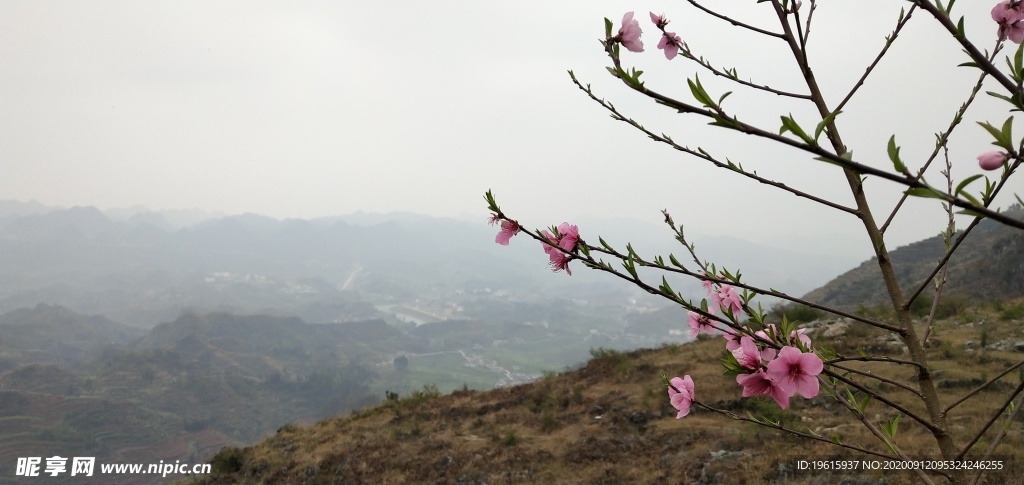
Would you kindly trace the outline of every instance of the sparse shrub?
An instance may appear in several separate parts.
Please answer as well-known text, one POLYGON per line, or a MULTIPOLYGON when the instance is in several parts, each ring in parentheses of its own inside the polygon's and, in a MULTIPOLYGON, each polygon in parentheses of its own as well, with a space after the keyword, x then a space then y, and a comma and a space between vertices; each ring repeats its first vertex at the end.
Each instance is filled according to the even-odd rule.
POLYGON ((507 430, 501 441, 502 445, 509 447, 513 446, 517 444, 517 439, 516 435, 515 430, 507 430))
POLYGON ((822 311, 805 305, 797 304, 782 304, 780 303, 773 306, 769 312, 769 315, 780 321, 784 317, 790 321, 805 322, 811 322, 825 317, 826 313, 822 311))
POLYGON ((1001 320, 1016 320, 1024 318, 1024 303, 1017 303, 1005 307, 1000 310, 999 316, 1001 320))
POLYGON ((572 387, 571 396, 571 402, 575 404, 580 404, 583 402, 582 389, 580 385, 577 384, 572 387))
POLYGON ((277 430, 277 434, 288 433, 298 430, 298 426, 292 423, 289 423, 282 426, 277 430))
POLYGON ((590 354, 598 367, 604 369, 610 370, 614 369, 619 374, 623 376, 629 375, 633 370, 634 365, 631 359, 625 354, 617 350, 601 347, 590 349, 590 354))
POLYGON ((210 461, 211 469, 213 473, 219 473, 228 474, 240 471, 244 463, 244 450, 236 447, 225 447, 218 452, 210 461))
POLYGON ((551 406, 545 406, 542 413, 541 424, 540 428, 544 432, 549 432, 555 430, 558 426, 558 422, 555 416, 554 411, 551 406))

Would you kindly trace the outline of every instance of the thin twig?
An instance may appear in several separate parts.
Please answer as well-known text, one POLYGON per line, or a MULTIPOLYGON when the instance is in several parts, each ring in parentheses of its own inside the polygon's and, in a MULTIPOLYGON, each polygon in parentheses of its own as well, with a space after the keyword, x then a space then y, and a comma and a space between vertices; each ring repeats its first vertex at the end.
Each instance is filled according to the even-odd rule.
POLYGON ((796 196, 801 197, 849 214, 858 215, 856 210, 827 200, 790 187, 783 183, 774 181, 743 170, 737 166, 721 162, 702 149, 694 150, 676 143, 668 136, 657 134, 647 129, 632 119, 625 116, 610 103, 596 96, 588 85, 584 86, 570 70, 570 75, 573 83, 593 100, 612 113, 613 119, 624 122, 639 130, 654 140, 668 145, 677 150, 711 162, 717 167, 727 169, 766 185, 778 188, 791 193, 796 196))
POLYGON ((904 414, 916 421, 925 427, 931 432, 936 433, 942 431, 939 427, 899 404, 894 402, 883 396, 869 389, 863 385, 847 377, 829 370, 827 368, 821 373, 835 378, 860 391, 887 405, 891 408, 904 414))
POLYGON ((977 434, 963 449, 954 459, 962 460, 973 446, 978 442, 992 425, 997 421, 999 417, 1013 401, 1016 396, 1024 390, 1024 381, 1022 381, 999 410, 992 417, 986 424, 977 434))
MULTIPOLYGON (((1024 408, 1024 394, 1022 394, 1017 403, 1015 408, 1011 414, 1007 416, 1006 420, 1004 425, 997 435, 992 441, 982 460, 988 462, 992 455, 999 444, 1006 435, 1008 425, 1014 421, 1021 412, 1021 408, 1024 408)), ((977 485, 986 470, 981 468, 970 485, 977 485)), ((1024 382, 1022 382, 1014 394, 1020 393, 1024 388, 1024 382)), ((1004 409, 1007 407, 1004 405, 1004 409)))
POLYGON ((680 51, 680 55, 692 60, 714 74, 731 80, 739 84, 781 96, 807 100, 811 100, 810 95, 790 92, 780 90, 764 85, 758 84, 751 81, 745 81, 736 76, 720 70, 712 66, 709 61, 701 57, 696 57, 688 49, 680 51))
POLYGON ((766 422, 748 417, 742 416, 732 412, 712 407, 697 401, 692 402, 703 408, 739 421, 751 422, 768 428, 775 429, 804 438, 819 441, 866 454, 888 459, 900 459, 899 456, 871 450, 857 446, 831 440, 811 433, 807 433, 771 423, 766 422))
POLYGON ((875 374, 870 371, 861 370, 850 367, 837 364, 832 364, 832 367, 854 373, 896 386, 912 393, 920 398, 924 398, 919 390, 899 381, 875 374))
POLYGON ((733 25, 739 27, 772 37, 784 39, 784 35, 779 33, 772 32, 741 22, 719 13, 713 11, 705 7, 694 0, 688 0, 688 2, 697 8, 712 16, 728 22, 733 25))
POLYGON ((943 410, 944 415, 954 408, 991 385, 1017 368, 1024 366, 1024 360, 1022 360, 1012 365, 999 374, 980 385, 946 406, 943 410))
MULTIPOLYGON (((952 132, 961 122, 969 107, 972 104, 983 85, 984 81, 988 74, 983 70, 969 96, 961 105, 950 124, 944 132, 939 135, 935 147, 929 157, 918 171, 917 176, 920 179, 934 161, 938 154, 941 147, 945 147, 952 132)), ((887 228, 891 223, 909 196, 904 192, 879 230, 884 234, 887 228)), ((992 60, 998 51, 998 47, 992 54, 992 60)))
POLYGON ((896 27, 890 36, 886 37, 886 43, 878 54, 862 75, 844 98, 836 107, 833 111, 841 111, 859 89, 865 82, 867 78, 884 56, 910 18, 916 8, 916 5, 912 5, 909 11, 898 22, 896 27))

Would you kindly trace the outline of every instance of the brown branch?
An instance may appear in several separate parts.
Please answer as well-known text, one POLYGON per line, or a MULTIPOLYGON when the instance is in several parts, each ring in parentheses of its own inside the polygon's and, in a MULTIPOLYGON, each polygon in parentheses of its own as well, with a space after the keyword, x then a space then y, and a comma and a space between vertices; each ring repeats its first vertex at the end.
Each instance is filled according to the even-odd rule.
POLYGON ((836 107, 833 111, 841 111, 844 106, 851 100, 854 95, 865 82, 868 77, 887 52, 897 37, 899 33, 907 23, 917 6, 913 5, 903 18, 899 20, 896 27, 890 36, 886 37, 886 43, 875 58, 845 97, 836 107))
MULTIPOLYGON (((984 461, 988 461, 1006 434, 1007 426, 1014 421, 1021 412, 1021 408, 1024 407, 1024 395, 1023 393, 1017 403, 1015 408, 1011 414, 1007 416, 1006 423, 993 440, 983 458, 984 461)), ((970 484, 976 485, 984 474, 985 470, 981 469, 970 484)), ((1024 388, 1024 382, 1022 382, 1014 394, 1020 393, 1024 388)), ((1004 410, 1008 404, 1003 407, 1004 410)))
POLYGON ((782 426, 743 416, 737 414, 730 411, 714 408, 697 401, 692 402, 703 408, 739 421, 751 422, 768 428, 775 429, 804 438, 823 442, 869 455, 875 456, 888 459, 900 459, 899 456, 871 450, 857 446, 835 441, 810 433, 806 433, 782 426))
POLYGON ((858 215, 856 210, 827 200, 790 187, 785 184, 771 180, 743 170, 736 166, 721 162, 702 150, 695 150, 677 144, 669 137, 657 134, 647 129, 635 121, 623 115, 612 105, 603 99, 596 96, 588 86, 583 86, 570 70, 570 77, 575 85, 593 100, 613 114, 612 118, 618 121, 622 121, 645 133, 649 138, 668 145, 677 150, 711 162, 717 167, 727 169, 766 185, 774 187, 789 192, 798 197, 802 197, 826 206, 854 215, 858 215))
POLYGON ((1021 87, 1003 73, 990 61, 980 52, 976 46, 964 37, 960 35, 957 27, 947 15, 939 10, 930 0, 910 0, 916 5, 930 13, 960 44, 978 67, 993 77, 1011 94, 1021 94, 1021 87))
MULTIPOLYGON (((986 424, 968 444, 964 448, 956 457, 957 460, 962 460, 973 446, 978 442, 992 425, 997 421, 999 417, 1013 401, 1016 396, 1024 390, 1024 381, 1022 381, 1000 409, 998 410, 986 424)), ((1019 406, 1017 410, 1019 412, 1019 406)))
POLYGON ((744 81, 738 77, 715 68, 706 60, 702 57, 697 57, 692 54, 689 49, 681 50, 680 55, 692 60, 717 76, 725 77, 739 84, 781 96, 807 100, 811 100, 810 95, 789 92, 776 89, 749 81, 744 81))
POLYGON ((708 14, 719 19, 726 21, 735 26, 743 28, 758 33, 772 37, 784 39, 784 35, 779 33, 772 32, 735 20, 730 17, 715 12, 705 7, 694 0, 687 0, 690 4, 708 14))
POLYGON ((1024 366, 1024 360, 1022 360, 1012 365, 996 376, 967 393, 948 405, 942 410, 944 415, 954 408, 991 385, 1017 368, 1024 366))
MULTIPOLYGON (((947 129, 940 135, 933 151, 919 170, 917 176, 919 180, 940 152, 940 148, 945 147, 952 132, 959 124, 962 120, 967 110, 976 98, 977 94, 983 86, 984 81, 988 74, 983 70, 966 101, 961 105, 947 129)), ((904 203, 909 196, 904 192, 880 229, 883 234, 893 220, 904 203)), ((992 53, 992 60, 998 51, 998 49, 992 53)))
POLYGON ((832 367, 865 376, 883 382, 890 384, 908 391, 920 397, 923 397, 920 391, 906 384, 887 377, 875 374, 870 371, 861 370, 837 364, 832 364, 832 367))
POLYGON ((832 371, 826 369, 821 373, 835 378, 856 389, 889 406, 889 407, 902 413, 921 424, 933 433, 938 431, 939 429, 935 424, 927 420, 899 404, 869 389, 863 385, 853 380, 832 371))

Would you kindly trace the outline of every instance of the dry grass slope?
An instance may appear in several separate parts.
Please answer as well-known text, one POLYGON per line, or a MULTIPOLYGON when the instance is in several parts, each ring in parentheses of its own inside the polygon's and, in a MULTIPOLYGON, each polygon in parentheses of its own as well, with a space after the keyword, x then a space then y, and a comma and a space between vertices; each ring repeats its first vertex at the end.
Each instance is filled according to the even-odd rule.
MULTIPOLYGON (((248 448, 224 448, 213 460, 215 472, 198 484, 284 484, 527 483, 531 484, 714 483, 723 484, 918 483, 910 472, 813 472, 796 470, 797 459, 867 460, 874 459, 825 443, 809 443, 769 429, 696 408, 687 418, 675 420, 659 375, 692 374, 699 401, 740 414, 769 417, 797 429, 810 430, 883 453, 887 450, 825 392, 810 401, 796 397, 787 411, 759 398, 741 398, 741 389, 723 375, 718 361, 724 349, 722 339, 716 338, 627 354, 599 349, 583 368, 546 376, 534 383, 484 392, 463 389, 441 397, 431 388, 374 407, 305 427, 286 426, 264 442, 248 448)), ((998 311, 979 310, 942 322, 929 353, 938 369, 944 399, 951 400, 1024 357, 1021 351, 973 349, 981 344, 1024 341, 1024 326, 1019 319, 998 321, 998 311)), ((951 412, 953 431, 959 445, 972 437, 1024 376, 1014 371, 990 391, 983 392, 951 412)), ((981 483, 1024 484, 1024 421, 1013 422, 1001 448, 1004 471, 987 474, 981 483)), ((892 346, 883 335, 853 327, 845 335, 832 339, 816 338, 816 345, 829 345, 844 354, 856 354, 858 348, 892 346)), ((934 456, 934 439, 919 425, 903 417, 896 442, 916 458, 934 456)), ((911 368, 877 363, 862 367, 909 382, 914 377, 911 368)), ((866 410, 876 423, 892 418, 874 401, 866 410)), ((895 400, 909 403, 908 395, 887 388, 895 400)), ((992 432, 980 442, 979 450, 986 449, 992 432)))

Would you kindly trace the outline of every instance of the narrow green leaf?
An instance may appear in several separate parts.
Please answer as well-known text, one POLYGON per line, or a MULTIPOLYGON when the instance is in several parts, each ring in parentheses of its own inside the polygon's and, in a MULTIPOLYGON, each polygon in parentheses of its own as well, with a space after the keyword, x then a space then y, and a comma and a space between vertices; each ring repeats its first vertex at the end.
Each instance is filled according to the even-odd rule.
POLYGON ((959 195, 971 202, 973 205, 977 206, 981 206, 985 205, 983 204, 976 198, 968 192, 965 192, 959 195))
POLYGON ((965 188, 972 182, 983 176, 982 174, 976 174, 965 179, 957 186, 954 195, 960 195, 964 188, 965 188))
POLYGON ((605 36, 606 39, 610 39, 612 36, 612 32, 613 24, 611 20, 607 18, 604 18, 605 36))
POLYGON ((788 131, 800 138, 809 145, 817 145, 816 141, 807 134, 792 117, 791 112, 789 116, 781 116, 782 126, 780 129, 780 136, 788 131))
POLYGON ((832 123, 836 116, 842 112, 840 111, 834 111, 821 120, 816 127, 814 136, 814 140, 817 142, 822 132, 828 125, 832 123))
POLYGON ((1022 71, 1024 71, 1024 44, 1018 45, 1018 47, 1016 52, 1014 56, 1014 65, 1013 67, 1017 77, 1018 81, 1022 75, 1022 71))
POLYGON ((991 134, 998 142, 1002 136, 1001 131, 993 126, 986 122, 978 122, 978 124, 991 134))
POLYGON ((963 209, 955 213, 959 214, 975 217, 983 218, 988 217, 983 214, 969 209, 963 209))
POLYGON ((687 80, 689 86, 692 94, 696 100, 700 102, 705 106, 709 107, 713 105, 710 97, 699 81, 699 76, 695 74, 695 80, 687 80))
POLYGON ((892 135, 888 142, 887 153, 894 166, 895 170, 904 174, 908 172, 906 167, 899 157, 900 148, 895 145, 895 135, 892 135))
POLYGON ((926 198, 932 198, 944 200, 946 199, 946 195, 933 189, 925 187, 914 188, 908 189, 905 193, 910 196, 926 198))

